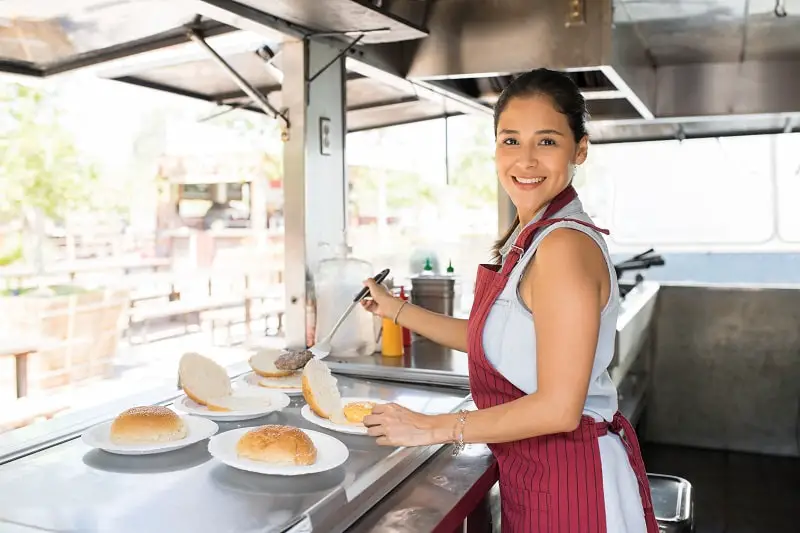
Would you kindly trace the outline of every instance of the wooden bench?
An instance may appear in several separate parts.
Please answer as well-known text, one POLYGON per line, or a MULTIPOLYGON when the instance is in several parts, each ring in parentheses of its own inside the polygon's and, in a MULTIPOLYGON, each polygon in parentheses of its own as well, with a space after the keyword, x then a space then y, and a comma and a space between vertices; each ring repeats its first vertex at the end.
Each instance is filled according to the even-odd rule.
POLYGON ((152 302, 156 300, 173 301, 179 299, 179 295, 176 293, 161 292, 163 293, 150 293, 142 295, 137 295, 132 297, 130 301, 130 308, 138 307, 145 302, 152 302))
POLYGON ((157 305, 147 306, 137 306, 129 310, 127 337, 130 343, 133 330, 137 330, 138 336, 142 342, 147 342, 147 326, 151 321, 182 317, 184 321, 184 334, 188 334, 190 325, 201 327, 200 315, 204 312, 237 307, 244 305, 244 298, 220 298, 208 297, 203 299, 191 300, 176 300, 157 305))
POLYGON ((253 304, 252 300, 257 298, 250 298, 246 304, 244 310, 234 309, 223 309, 208 311, 201 313, 201 321, 209 324, 212 344, 217 345, 216 332, 217 328, 222 326, 226 331, 225 345, 230 345, 232 340, 232 326, 245 323, 248 336, 250 332, 250 322, 254 319, 265 319, 265 335, 278 335, 283 329, 283 323, 285 307, 281 301, 269 301, 266 297, 261 303, 253 304), (277 325, 271 334, 269 326, 269 318, 276 319, 277 325))
POLYGON ((173 301, 181 299, 181 292, 178 287, 178 284, 185 279, 178 274, 172 273, 157 273, 144 276, 133 276, 128 278, 125 284, 130 290, 130 307, 137 307, 144 303, 151 303, 155 300, 173 301))

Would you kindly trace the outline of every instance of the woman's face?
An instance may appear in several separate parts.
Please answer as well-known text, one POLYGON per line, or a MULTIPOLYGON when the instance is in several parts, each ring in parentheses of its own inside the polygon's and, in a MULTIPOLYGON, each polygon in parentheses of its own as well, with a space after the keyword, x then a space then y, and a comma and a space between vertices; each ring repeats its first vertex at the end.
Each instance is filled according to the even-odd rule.
POLYGON ((499 118, 496 135, 496 146, 495 159, 497 172, 500 183, 512 200, 523 224, 529 222, 538 211, 569 185, 572 177, 571 164, 579 165, 585 161, 588 147, 586 137, 576 144, 566 116, 558 111, 547 96, 512 98, 499 118))

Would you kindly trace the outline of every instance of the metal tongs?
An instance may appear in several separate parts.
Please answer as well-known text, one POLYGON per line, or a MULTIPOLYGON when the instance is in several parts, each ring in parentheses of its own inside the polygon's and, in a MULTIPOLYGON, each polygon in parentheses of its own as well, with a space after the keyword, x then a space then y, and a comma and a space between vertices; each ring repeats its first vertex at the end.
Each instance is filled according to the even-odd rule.
MULTIPOLYGON (((329 355, 331 350, 331 341, 338 330, 353 310, 369 293, 368 287, 364 287, 355 297, 347 308, 335 324, 329 334, 309 349, 311 355, 319 359, 323 359, 329 355)), ((305 365, 310 358, 303 360, 303 358, 292 357, 293 353, 288 353, 279 357, 275 362, 276 367, 283 370, 297 370, 305 365)), ((372 278, 378 284, 383 282, 390 272, 390 269, 385 269, 372 278)))
POLYGON ((655 252, 652 248, 648 250, 613 266, 618 280, 624 271, 641 270, 647 269, 653 266, 662 266, 666 263, 661 255, 651 255, 655 252))

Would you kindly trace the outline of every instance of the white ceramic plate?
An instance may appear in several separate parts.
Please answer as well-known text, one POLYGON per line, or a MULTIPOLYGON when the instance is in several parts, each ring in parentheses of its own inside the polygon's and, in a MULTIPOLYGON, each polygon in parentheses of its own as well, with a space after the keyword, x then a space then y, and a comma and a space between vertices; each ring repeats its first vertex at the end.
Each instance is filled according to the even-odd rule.
POLYGON ((290 395, 302 395, 302 375, 298 374, 294 376, 283 378, 267 378, 259 376, 252 371, 237 378, 234 383, 237 387, 245 389, 250 388, 254 388, 258 390, 277 391, 290 395))
POLYGON ((314 464, 306 466, 297 466, 273 465, 247 459, 239 458, 236 452, 236 446, 239 439, 247 432, 255 428, 242 428, 225 432, 216 436, 209 441, 208 448, 210 454, 223 463, 234 468, 251 472, 272 475, 293 476, 317 473, 333 469, 344 463, 349 458, 349 451, 343 443, 335 438, 326 434, 311 430, 303 430, 311 439, 317 450, 317 459, 314 464))
POLYGON ((82 441, 88 446, 111 453, 123 455, 142 455, 162 453, 179 449, 201 441, 214 435, 218 430, 217 424, 213 421, 198 417, 182 415, 181 418, 187 426, 187 436, 177 441, 135 444, 118 444, 111 441, 110 436, 110 430, 113 420, 95 426, 85 431, 82 435, 82 441))
MULTIPOLYGON (((301 410, 301 415, 310 422, 323 428, 339 432, 348 434, 367 435, 367 428, 362 424, 337 424, 328 419, 324 419, 313 412, 307 403, 301 410)), ((354 402, 363 402, 367 401, 377 403, 388 403, 387 401, 372 398, 354 397, 341 398, 343 405, 354 402)))
POLYGON ((206 418, 212 420, 230 422, 248 420, 258 418, 273 412, 280 411, 288 406, 292 400, 282 392, 265 389, 258 390, 251 389, 234 390, 234 396, 253 396, 265 399, 263 406, 257 409, 244 411, 213 411, 195 402, 186 396, 182 396, 174 402, 173 406, 177 411, 206 418))

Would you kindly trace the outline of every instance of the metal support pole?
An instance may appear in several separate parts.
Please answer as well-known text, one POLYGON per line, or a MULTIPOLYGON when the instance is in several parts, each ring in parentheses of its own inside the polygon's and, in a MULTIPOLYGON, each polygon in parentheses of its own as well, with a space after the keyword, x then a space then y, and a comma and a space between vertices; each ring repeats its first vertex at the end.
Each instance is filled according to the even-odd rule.
POLYGON ((449 145, 449 117, 445 117, 443 120, 444 126, 444 161, 445 181, 446 185, 450 185, 450 168, 449 145))
POLYGON ((283 132, 284 140, 287 139, 290 126, 288 118, 271 105, 266 96, 252 86, 221 56, 210 46, 196 30, 191 28, 187 30, 188 38, 206 50, 211 58, 226 71, 239 88, 252 99, 252 101, 262 109, 264 113, 282 121, 283 123, 283 132))
POLYGON ((320 256, 320 243, 338 244, 344 237, 346 210, 345 134, 346 130, 346 85, 345 59, 338 48, 308 39, 284 41, 281 49, 284 76, 282 102, 287 109, 292 121, 292 136, 284 145, 285 286, 286 294, 285 334, 287 347, 294 348, 304 347, 312 341, 310 334, 314 325, 312 313, 307 314, 307 301, 310 294, 306 288, 306 270, 315 273, 320 256), (311 82, 311 73, 319 73, 311 82))

